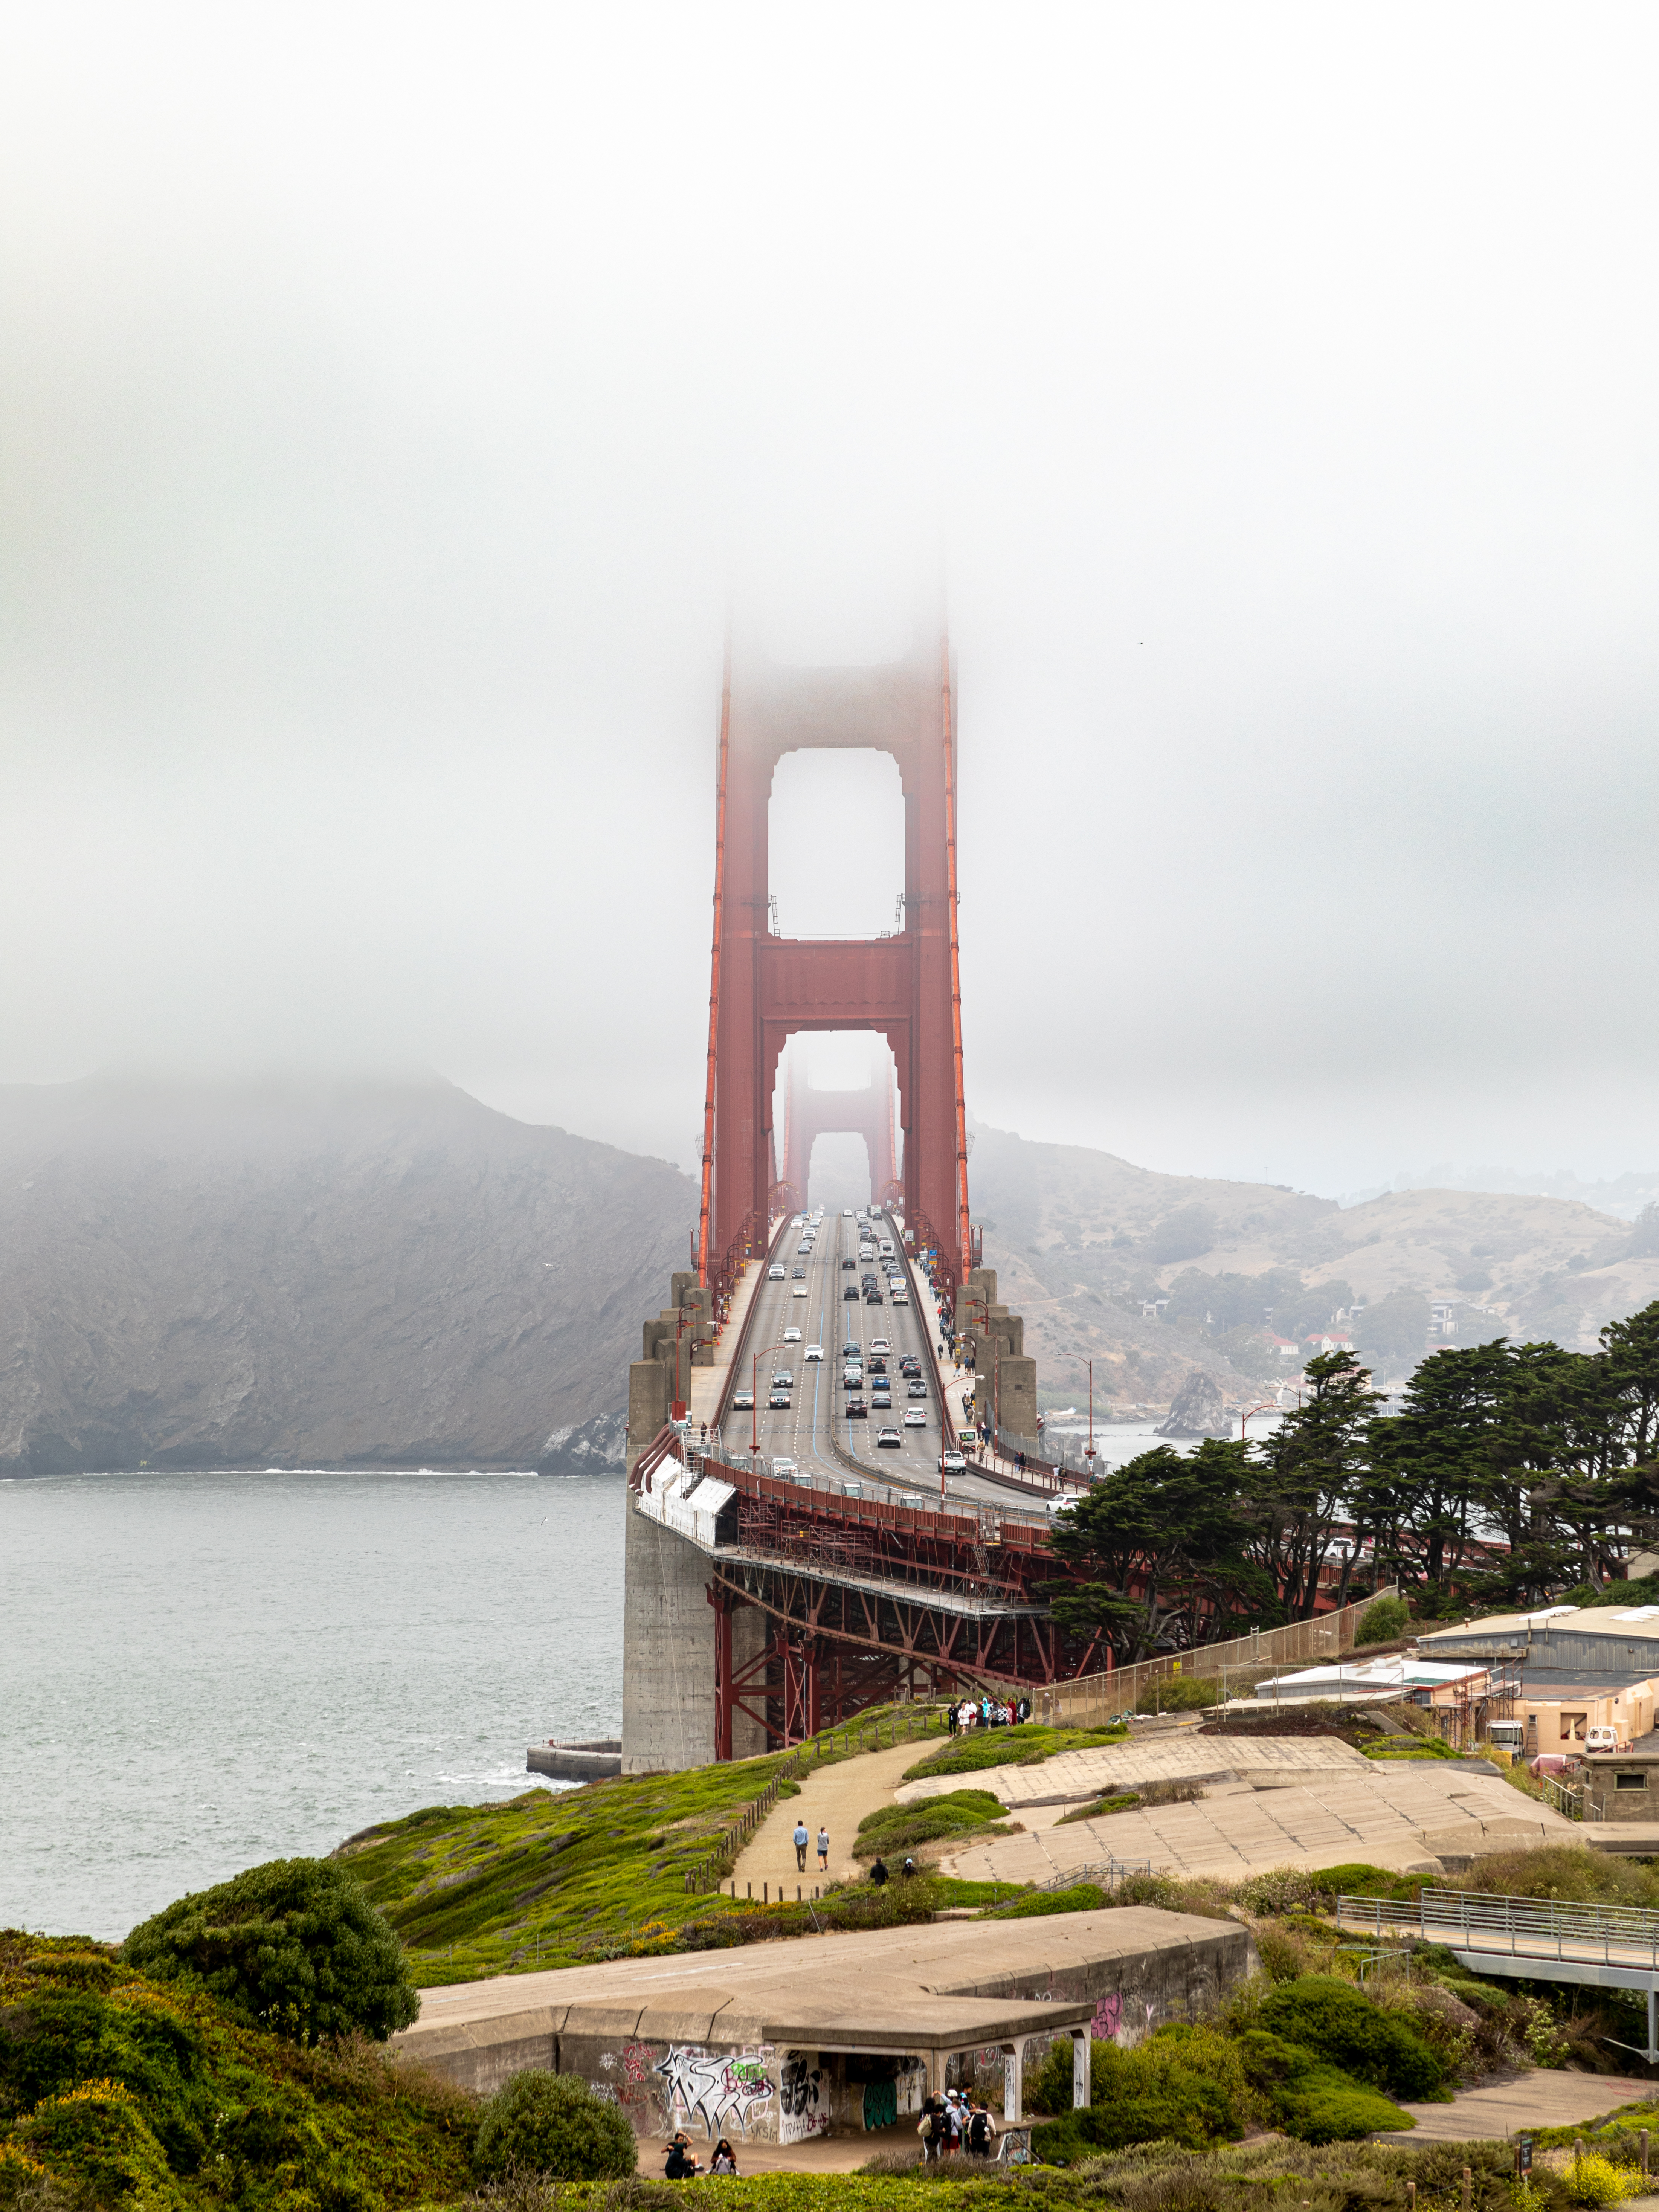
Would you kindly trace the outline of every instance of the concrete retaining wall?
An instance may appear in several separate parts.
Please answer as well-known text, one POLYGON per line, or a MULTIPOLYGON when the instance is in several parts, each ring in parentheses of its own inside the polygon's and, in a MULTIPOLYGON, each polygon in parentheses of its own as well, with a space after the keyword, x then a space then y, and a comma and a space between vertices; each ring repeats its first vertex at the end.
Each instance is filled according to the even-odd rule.
MULTIPOLYGON (((635 1511, 632 1491, 623 1492, 626 1516, 622 1772, 677 1771, 712 1763, 715 1756, 715 1616, 707 1597, 710 1564, 697 1547, 635 1511)), ((766 1615, 745 1605, 732 1618, 734 1664, 740 1668, 757 1655, 766 1638, 766 1615)), ((765 1750, 763 1730, 740 1711, 733 1717, 733 1756, 741 1759, 765 1750)))

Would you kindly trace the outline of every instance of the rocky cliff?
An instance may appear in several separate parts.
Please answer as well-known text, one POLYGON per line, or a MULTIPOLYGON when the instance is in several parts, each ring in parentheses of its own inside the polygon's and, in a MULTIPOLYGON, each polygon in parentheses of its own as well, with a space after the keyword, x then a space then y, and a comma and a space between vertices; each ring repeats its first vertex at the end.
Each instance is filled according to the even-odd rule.
POLYGON ((520 1125, 436 1079, 386 1087, 189 1089, 102 1082, 0 1090, 0 1473, 245 1464, 603 1467, 643 1315, 658 1310, 672 1267, 684 1263, 696 1193, 674 1167, 547 1127, 520 1125))

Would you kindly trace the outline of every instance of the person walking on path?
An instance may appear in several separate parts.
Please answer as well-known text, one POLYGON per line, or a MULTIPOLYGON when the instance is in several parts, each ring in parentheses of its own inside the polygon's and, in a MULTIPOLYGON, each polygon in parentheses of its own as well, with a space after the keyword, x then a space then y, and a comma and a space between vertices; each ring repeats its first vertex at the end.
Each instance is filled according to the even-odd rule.
POLYGON ((879 1888, 886 1885, 890 1878, 889 1872, 882 1858, 878 1855, 871 1867, 869 1878, 872 1885, 879 1888))
POLYGON ((817 1845, 820 1870, 827 1874, 830 1841, 827 1826, 821 1826, 817 1832, 817 1845))
POLYGON ((798 1870, 805 1871, 806 1856, 810 1838, 808 1831, 804 1820, 799 1819, 792 1836, 796 1852, 798 1870))
POLYGON ((970 2156, 990 2158, 997 2131, 994 2119, 983 2100, 975 2100, 968 2128, 966 2147, 970 2156))

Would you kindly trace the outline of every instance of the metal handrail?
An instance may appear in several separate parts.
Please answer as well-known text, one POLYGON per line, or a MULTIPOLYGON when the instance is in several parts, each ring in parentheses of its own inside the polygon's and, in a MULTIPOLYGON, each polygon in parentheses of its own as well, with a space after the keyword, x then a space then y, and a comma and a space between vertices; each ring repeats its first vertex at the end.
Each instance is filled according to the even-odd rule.
MULTIPOLYGON (((1424 1936, 1443 1940, 1449 1934, 1464 1938, 1464 1948, 1506 1951, 1517 1957, 1567 1957, 1567 1945, 1578 1955, 1600 1945, 1604 1963, 1614 1963, 1613 1952, 1645 1954, 1653 1972, 1659 1974, 1659 1912, 1638 1907, 1572 1903, 1542 1904, 1496 1893, 1465 1893, 1425 1888, 1414 1905, 1400 1901, 1345 1895, 1337 1899, 1337 1924, 1382 1935, 1385 1929, 1413 1929, 1424 1936)), ((1617 1963, 1633 1963, 1626 1954, 1617 1963)))

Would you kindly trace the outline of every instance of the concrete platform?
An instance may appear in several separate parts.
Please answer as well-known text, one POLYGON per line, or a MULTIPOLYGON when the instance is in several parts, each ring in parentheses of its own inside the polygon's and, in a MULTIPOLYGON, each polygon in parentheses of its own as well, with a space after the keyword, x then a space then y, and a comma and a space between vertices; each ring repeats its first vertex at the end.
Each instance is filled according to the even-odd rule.
POLYGON ((988 1790, 1016 1814, 1035 1808, 1084 1804, 1108 1792, 1137 1790, 1156 1782, 1243 1782, 1258 1788, 1296 1784, 1314 1774, 1370 1772, 1371 1765, 1354 1748, 1336 1737, 1246 1738, 1232 1741, 1194 1735, 1163 1737, 1058 1753, 1034 1766, 1017 1762, 1018 1730, 1011 1731, 1012 1762, 969 1775, 946 1774, 899 1784, 892 1795, 903 1804, 969 1786, 988 1790))
POLYGON ((1650 1823, 1587 1821, 1577 1824, 1581 1839, 1589 1849, 1610 1854, 1644 1856, 1659 1856, 1659 1825, 1650 1823))
POLYGON ((1601 2076, 1544 2069, 1525 2069, 1456 2094, 1450 2104, 1402 2104, 1417 2123, 1413 2130, 1380 2134, 1370 2139, 1413 2148, 1431 2142, 1502 2140, 1528 2130, 1590 2123, 1627 2105, 1640 2102, 1644 2109, 1634 2116, 1634 2125, 1653 2125, 1652 2088, 1626 2076, 1601 2076))
POLYGON ((979 2080, 997 2079, 1017 2115, 1024 2061, 1057 2037, 1135 2039, 1164 2022, 1201 2016, 1245 1977, 1252 1960, 1243 1925, 1147 1909, 1127 1909, 1002 1923, 971 1921, 760 1943, 726 1951, 632 1959, 425 1990, 417 2022, 392 2040, 463 2087, 486 2094, 526 2068, 574 2073, 621 2105, 641 2136, 663 2138, 677 2124, 787 2147, 794 2135, 866 2134, 866 2117, 891 2122, 896 2081, 914 2112, 925 2087, 942 2086, 949 2058, 968 2053, 979 2080), (887 2110, 870 2103, 871 2083, 886 2086, 887 2110))
POLYGON ((1344 1768, 1308 1776, 1296 1786, 1257 1788, 1240 1784, 1213 1787, 1197 1802, 1136 1810, 964 1846, 940 1859, 941 1870, 969 1880, 1044 1883, 1074 1875, 1109 1857, 1150 1862, 1156 1871, 1237 1881, 1270 1869, 1300 1866, 1315 1869, 1361 1861, 1396 1872, 1444 1872, 1489 1850, 1583 1841, 1582 1826, 1522 1796, 1501 1779, 1457 1773, 1445 1775, 1425 1765, 1389 1766, 1361 1759, 1358 1771, 1344 1768))

